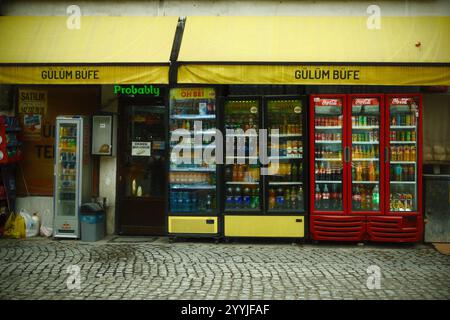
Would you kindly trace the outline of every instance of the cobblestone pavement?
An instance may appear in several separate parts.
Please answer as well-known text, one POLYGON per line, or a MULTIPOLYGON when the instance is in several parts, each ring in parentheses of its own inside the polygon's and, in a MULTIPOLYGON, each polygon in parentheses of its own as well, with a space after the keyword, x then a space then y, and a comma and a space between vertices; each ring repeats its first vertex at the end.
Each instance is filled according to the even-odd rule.
POLYGON ((167 238, 160 238, 153 242, 118 243, 109 241, 102 241, 94 244, 77 241, 60 241, 39 238, 23 240, 0 240, 0 299, 7 299, 437 299, 450 299, 450 256, 442 255, 429 246, 370 246, 322 244, 317 245, 281 243, 276 244, 256 243, 224 243, 218 244, 202 241, 169 243, 167 238), (368 290, 367 285, 369 265, 378 265, 381 270, 380 289, 368 290), (67 280, 70 275, 66 269, 72 265, 80 266, 80 289, 68 289, 67 280))

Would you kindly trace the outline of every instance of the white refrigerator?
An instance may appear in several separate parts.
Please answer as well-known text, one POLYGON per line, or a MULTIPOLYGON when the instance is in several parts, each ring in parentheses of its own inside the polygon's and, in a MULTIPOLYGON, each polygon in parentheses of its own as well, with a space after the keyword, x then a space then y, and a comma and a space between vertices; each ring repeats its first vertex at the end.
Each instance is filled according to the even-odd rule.
POLYGON ((80 237, 80 224, 79 211, 81 204, 90 201, 92 193, 92 171, 91 160, 89 154, 90 128, 88 119, 81 116, 59 116, 56 118, 55 139, 54 189, 54 231, 53 233, 55 238, 73 238, 75 239, 80 237))

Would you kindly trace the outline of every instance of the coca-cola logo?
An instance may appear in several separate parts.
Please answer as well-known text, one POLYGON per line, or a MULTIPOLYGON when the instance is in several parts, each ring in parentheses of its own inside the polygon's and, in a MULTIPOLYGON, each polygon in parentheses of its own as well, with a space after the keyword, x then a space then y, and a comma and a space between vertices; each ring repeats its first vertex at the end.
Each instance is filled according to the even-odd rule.
POLYGON ((378 105, 378 99, 368 98, 356 98, 358 99, 354 99, 354 105, 378 105))
POLYGON ((406 105, 410 103, 411 99, 412 98, 393 98, 391 102, 391 104, 396 105, 406 105))
POLYGON ((338 99, 322 99, 319 101, 319 105, 324 106, 340 106, 341 104, 340 100, 338 99))

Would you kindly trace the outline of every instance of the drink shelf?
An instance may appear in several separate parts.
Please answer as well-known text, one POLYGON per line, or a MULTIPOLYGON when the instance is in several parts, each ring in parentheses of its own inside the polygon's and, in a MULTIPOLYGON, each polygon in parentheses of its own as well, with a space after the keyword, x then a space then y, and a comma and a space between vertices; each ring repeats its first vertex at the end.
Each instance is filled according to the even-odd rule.
POLYGON ((77 136, 73 136, 65 135, 64 136, 60 136, 60 139, 73 139, 77 138, 77 136))
POLYGON ((362 130, 375 129, 379 129, 379 125, 373 125, 371 126, 352 126, 352 129, 362 130))
POLYGON ((246 182, 242 181, 236 182, 238 181, 228 181, 230 182, 226 182, 226 184, 231 185, 258 185, 259 183, 259 181, 246 182))
POLYGON ((217 170, 214 168, 171 168, 170 171, 173 172, 214 172, 217 170))
POLYGON ((343 181, 329 180, 316 180, 315 183, 324 184, 341 184, 342 182, 343 181))
POLYGON ((393 129, 416 129, 416 126, 412 125, 414 126, 392 126, 391 124, 390 128, 393 129))
POLYGON ((415 145, 416 143, 416 141, 390 141, 390 144, 411 144, 415 145))
MULTIPOLYGON (((234 133, 230 134, 225 132, 225 136, 228 137, 258 137, 258 134, 252 134, 248 133, 250 134, 242 133, 234 133)), ((231 129, 227 129, 225 130, 229 130, 231 129)))
POLYGON ((338 158, 316 158, 315 161, 342 161, 342 159, 338 158))
POLYGON ((296 159, 301 159, 304 157, 301 155, 297 155, 299 156, 280 156, 276 157, 274 156, 270 156, 269 159, 274 160, 279 160, 296 159))
POLYGON ((72 149, 62 148, 61 147, 59 148, 60 152, 68 152, 75 153, 76 151, 76 149, 72 149))
POLYGON ((416 181, 390 181, 391 184, 416 184, 416 181))
MULTIPOLYGON (((186 148, 195 149, 204 149, 208 147, 210 148, 214 148, 217 146, 214 144, 203 144, 199 145, 192 144, 188 145, 182 145, 183 149, 185 146, 186 148)), ((175 144, 171 145, 172 148, 176 146, 177 144, 178 143, 173 143, 175 144)))
POLYGON ((378 145, 379 143, 379 141, 352 141, 352 144, 357 145, 378 145))
POLYGON ((216 189, 216 186, 214 185, 191 184, 187 184, 171 183, 170 188, 173 189, 194 189, 209 190, 216 189))
POLYGON ((185 130, 190 133, 192 139, 192 136, 195 136, 195 134, 203 135, 210 134, 214 134, 216 133, 216 129, 200 130, 199 131, 189 130, 181 128, 174 128, 176 129, 171 129, 170 132, 172 135, 175 130, 185 130))
POLYGON ((354 162, 359 161, 379 161, 379 159, 377 158, 352 158, 352 161, 356 161, 354 162))
POLYGON ((303 182, 269 182, 269 185, 298 185, 303 184, 303 182))
POLYGON ((391 164, 414 164, 417 162, 413 161, 390 161, 391 164))
POLYGON ((355 184, 379 184, 379 181, 361 181, 353 180, 352 183, 355 184))
POLYGON ((343 142, 339 140, 319 140, 314 142, 317 144, 340 144, 343 142))
POLYGON ((189 115, 171 115, 170 117, 171 119, 188 120, 202 120, 215 119, 216 117, 216 116, 212 114, 208 115, 198 115, 193 114, 189 115))
MULTIPOLYGON (((237 159, 235 160, 240 159, 258 159, 258 157, 256 156, 227 156, 226 159, 237 159)), ((227 162, 226 164, 228 164, 227 162)), ((230 164, 232 164, 231 162, 230 164)))
POLYGON ((342 129, 342 126, 315 126, 315 129, 320 130, 329 130, 342 129))
POLYGON ((285 138, 292 138, 297 137, 301 138, 302 136, 302 134, 272 134, 274 135, 270 134, 269 133, 269 137, 274 136, 274 137, 285 138))

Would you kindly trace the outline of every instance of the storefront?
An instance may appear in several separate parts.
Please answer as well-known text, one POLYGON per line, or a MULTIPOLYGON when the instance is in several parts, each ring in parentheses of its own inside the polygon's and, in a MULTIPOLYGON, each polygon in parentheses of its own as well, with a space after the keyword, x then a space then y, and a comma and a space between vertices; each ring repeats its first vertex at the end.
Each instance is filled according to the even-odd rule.
MULTIPOLYGON (((450 80, 447 32, 450 20, 445 17, 383 17, 381 29, 369 28, 366 17, 187 17, 177 63, 177 83, 204 89, 211 85, 217 86, 223 95, 218 99, 217 125, 225 136, 225 129, 279 129, 279 170, 275 176, 265 176, 260 171, 271 166, 258 161, 253 163, 249 148, 251 134, 244 137, 244 164, 239 164, 239 142, 231 142, 234 153, 234 164, 225 162, 218 171, 217 196, 217 215, 202 216, 195 211, 180 217, 169 210, 169 235, 220 233, 227 237, 309 237, 315 240, 350 241, 414 242, 421 241, 423 233, 422 180, 422 86, 447 86, 450 80)), ((171 204, 197 202, 193 186, 172 181, 173 188, 185 188, 184 193, 175 190, 171 204)), ((181 180, 188 180, 193 173, 187 173, 181 180)), ((239 141, 239 133, 234 136, 239 141)))
MULTIPOLYGON (((18 206, 32 212, 39 212, 48 225, 52 226, 53 214, 64 216, 61 223, 76 234, 80 231, 70 227, 78 213, 79 203, 90 202, 92 197, 107 198, 107 233, 123 232, 136 233, 144 226, 152 227, 156 219, 160 234, 164 229, 165 210, 154 210, 157 217, 152 219, 147 218, 151 213, 135 210, 141 204, 140 198, 116 192, 123 189, 121 175, 129 164, 123 160, 122 153, 131 151, 133 141, 123 142, 129 138, 116 133, 131 131, 131 122, 120 121, 130 116, 122 104, 134 105, 133 95, 137 104, 144 100, 164 105, 169 79, 169 61, 179 17, 82 17, 80 28, 70 28, 65 17, 32 16, 16 17, 0 17, 0 32, 2 39, 0 46, 0 85, 11 85, 15 96, 10 112, 20 119, 23 129, 23 149, 25 157, 21 164, 23 175, 18 176, 18 206), (114 117, 112 151, 105 156, 96 154, 91 150, 92 137, 90 129, 84 130, 84 137, 80 141, 85 151, 80 162, 91 164, 90 173, 82 179, 82 174, 70 165, 59 161, 67 161, 67 155, 56 153, 61 147, 68 148, 65 139, 59 139, 61 145, 54 149, 60 131, 55 129, 56 117, 63 115, 86 115, 84 124, 90 126, 92 115, 110 115, 114 117), (20 110, 20 94, 32 91, 46 96, 45 107, 38 110, 20 110), (58 187, 72 184, 66 174, 74 172, 81 177, 72 183, 82 184, 92 191, 83 197, 79 195, 61 194, 58 187), (58 208, 58 203, 69 200, 77 204, 68 203, 69 211, 58 208), (37 119, 39 123, 31 125, 28 119, 37 119), (136 94, 132 86, 140 87, 136 94), (59 157, 55 163, 54 154, 59 157), (61 172, 53 169, 61 167, 61 172), (129 97, 126 102, 123 96, 129 97)), ((151 208, 154 204, 146 202, 146 208, 151 208)), ((68 132, 63 128, 60 132, 68 132)), ((166 201, 155 199, 161 203, 166 201)))
POLYGON ((383 17, 381 29, 367 27, 367 17, 188 17, 181 21, 176 17, 84 17, 81 30, 68 30, 62 17, 0 17, 1 55, 0 84, 11 84, 46 90, 49 85, 71 85, 83 92, 86 85, 97 88, 97 108, 86 114, 111 112, 118 120, 113 132, 117 139, 116 152, 111 156, 94 156, 93 195, 108 198, 109 233, 152 235, 226 237, 275 237, 322 240, 414 242, 422 240, 423 226, 421 155, 422 86, 449 86, 450 79, 448 31, 450 26, 449 17, 383 17), (262 162, 259 129, 280 129, 274 142, 279 153, 262 162), (407 163, 388 163, 397 142, 402 146, 412 144, 416 156, 407 163), (414 204, 402 212, 392 209, 391 203, 401 204, 400 199, 390 200, 408 194, 414 195, 414 204), (412 176, 405 181, 393 181, 390 170, 399 167, 412 176), (371 206, 362 208, 362 200, 354 206, 354 199, 370 193, 371 206), (397 127, 397 113, 408 118, 407 128, 397 127), (336 152, 336 162, 323 161, 323 153, 336 152), (367 171, 367 179, 354 179, 352 168, 360 172, 367 171), (390 186, 405 183, 407 191, 391 191, 390 186), (264 173, 271 170, 271 164, 279 163, 276 175, 264 173), (184 136, 189 143, 179 150, 175 148, 184 136), (229 138, 235 153, 228 154, 226 149, 229 138), (391 131, 395 131, 400 138, 390 139, 391 131), (176 162, 185 156, 193 162, 176 162), (371 124, 351 122, 361 118, 371 124), (222 134, 221 139, 214 135, 217 128, 222 134), (417 116, 420 121, 411 122, 411 115, 417 116), (220 158, 215 156, 220 148, 224 152, 220 158), (357 157, 369 160, 363 165, 357 157), (390 123, 395 113, 395 124, 390 123))

